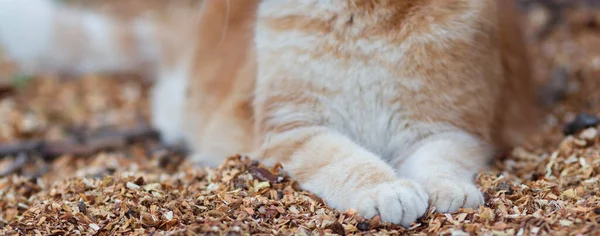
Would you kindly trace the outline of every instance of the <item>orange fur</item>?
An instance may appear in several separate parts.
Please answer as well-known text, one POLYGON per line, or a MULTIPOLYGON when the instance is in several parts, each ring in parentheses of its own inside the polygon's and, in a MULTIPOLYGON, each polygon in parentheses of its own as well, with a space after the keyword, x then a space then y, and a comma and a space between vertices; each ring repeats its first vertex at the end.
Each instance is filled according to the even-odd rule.
POLYGON ((234 1, 228 4, 224 1, 207 1, 199 26, 199 34, 195 54, 194 65, 187 89, 187 103, 185 119, 186 130, 190 130, 188 140, 196 151, 194 159, 213 165, 220 164, 224 157, 237 153, 250 153, 253 143, 252 123, 253 115, 251 104, 253 96, 255 69, 254 51, 252 47, 253 25, 258 0, 245 0, 244 4, 234 1), (230 18, 225 17, 225 12, 229 12, 230 18))
MULTIPOLYGON (((461 207, 477 207, 483 203, 483 197, 472 181, 473 175, 487 164, 496 152, 518 143, 532 123, 537 112, 533 103, 528 63, 514 2, 501 0, 376 0, 255 0, 233 1, 205 0, 179 3, 193 6, 169 5, 174 11, 164 11, 165 1, 153 1, 141 6, 132 1, 108 2, 104 12, 73 8, 66 12, 91 12, 107 17, 106 22, 118 22, 108 34, 127 66, 106 66, 115 70, 139 70, 142 64, 149 62, 157 69, 157 83, 153 91, 153 122, 169 143, 183 141, 194 150, 193 160, 214 166, 230 154, 246 153, 269 164, 282 163, 286 171, 306 189, 322 197, 330 206, 340 209, 354 208, 365 217, 380 215, 383 220, 408 225, 424 213, 429 203, 442 212, 452 212, 461 207), (139 45, 140 40, 158 48, 158 54, 139 45), (140 21, 148 23, 149 33, 139 33, 140 21)), ((58 16, 56 31, 71 34, 54 34, 69 60, 57 67, 62 70, 68 62, 84 60, 95 44, 84 41, 67 42, 88 37, 86 26, 58 16)))
POLYGON ((318 194, 335 208, 356 208, 366 216, 381 215, 384 220, 407 225, 425 210, 423 191, 428 192, 429 198, 438 211, 454 211, 460 207, 475 207, 482 204, 483 198, 472 181, 474 173, 485 166, 495 152, 515 142, 516 132, 532 123, 517 123, 532 120, 529 77, 522 39, 515 19, 516 14, 510 1, 441 0, 390 1, 272 1, 261 2, 257 26, 258 76, 254 104, 257 136, 263 147, 254 154, 266 162, 281 162, 293 178, 297 178, 303 187, 318 194))

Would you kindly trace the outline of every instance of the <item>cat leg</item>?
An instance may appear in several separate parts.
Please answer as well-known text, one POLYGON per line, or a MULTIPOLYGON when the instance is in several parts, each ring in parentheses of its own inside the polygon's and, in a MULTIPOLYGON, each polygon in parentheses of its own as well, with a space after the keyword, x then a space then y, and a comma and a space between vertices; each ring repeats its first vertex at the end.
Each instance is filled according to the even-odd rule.
POLYGON ((261 156, 263 161, 268 164, 282 163, 287 173, 299 182, 302 188, 319 196, 331 207, 341 210, 354 209, 364 217, 370 218, 380 214, 382 221, 397 223, 408 226, 424 214, 428 206, 426 191, 417 183, 407 179, 399 179, 391 166, 386 163, 377 156, 361 147, 343 135, 324 127, 305 127, 266 136, 263 149, 254 156, 261 156))
POLYGON ((151 120, 151 125, 160 132, 162 141, 170 145, 177 145, 182 144, 184 136, 182 128, 183 118, 185 110, 186 87, 189 77, 189 69, 187 65, 190 64, 186 62, 168 69, 161 69, 158 74, 158 77, 150 92, 151 120))
POLYGON ((438 212, 454 212, 461 208, 477 208, 485 202, 482 194, 478 189, 474 182, 474 176, 480 170, 486 167, 493 151, 489 145, 485 144, 476 138, 462 131, 454 131, 452 132, 435 134, 417 144, 416 151, 405 160, 400 161, 399 175, 413 179, 420 183, 427 190, 432 205, 435 206, 438 212))
MULTIPOLYGON (((247 155, 252 149, 254 143, 253 126, 250 102, 243 98, 244 91, 237 89, 228 98, 224 100, 217 106, 197 106, 198 99, 193 99, 194 96, 188 97, 187 101, 189 105, 184 118, 184 126, 183 131, 192 155, 189 158, 192 163, 202 166, 216 167, 224 162, 226 158, 237 154, 242 155, 247 155), (205 114, 207 110, 210 111, 210 115, 205 114)), ((195 89, 191 87, 188 89, 195 89)))

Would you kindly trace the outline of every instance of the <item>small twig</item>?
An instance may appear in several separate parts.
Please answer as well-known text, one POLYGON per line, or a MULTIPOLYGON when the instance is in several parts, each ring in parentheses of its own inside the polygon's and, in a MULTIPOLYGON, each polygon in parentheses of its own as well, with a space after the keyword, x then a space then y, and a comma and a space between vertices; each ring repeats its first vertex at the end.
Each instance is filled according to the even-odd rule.
POLYGON ((12 155, 14 155, 21 152, 27 152, 40 149, 44 142, 41 140, 27 140, 21 142, 4 144, 0 144, 0 158, 12 155))
POLYGON ((96 141, 106 139, 122 139, 126 142, 130 143, 140 138, 158 138, 159 135, 157 131, 147 126, 142 126, 133 129, 123 130, 103 130, 92 135, 88 138, 88 142, 94 140, 96 141))
POLYGON ((4 177, 12 174, 22 169, 28 161, 29 159, 29 155, 28 155, 23 152, 20 152, 15 161, 9 166, 5 169, 0 172, 0 177, 4 177))
POLYGON ((52 158, 63 155, 85 156, 89 156, 102 150, 111 149, 116 149, 121 148, 138 139, 149 138, 158 138, 158 133, 152 129, 146 126, 129 130, 107 130, 81 138, 82 140, 59 142, 51 142, 40 140, 29 140, 21 142, 9 144, 0 144, 0 158, 13 155, 24 152, 40 153, 44 158, 52 158))
POLYGON ((0 97, 10 94, 14 92, 14 87, 9 85, 3 84, 0 83, 0 97))

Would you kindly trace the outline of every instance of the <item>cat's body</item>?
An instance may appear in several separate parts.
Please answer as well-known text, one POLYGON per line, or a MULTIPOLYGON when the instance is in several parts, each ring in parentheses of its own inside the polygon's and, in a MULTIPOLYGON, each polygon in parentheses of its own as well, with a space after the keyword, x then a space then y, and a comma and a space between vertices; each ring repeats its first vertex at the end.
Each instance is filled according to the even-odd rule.
MULTIPOLYGON (((137 39, 142 50, 135 50, 125 63, 114 63, 99 69, 133 69, 138 62, 149 61, 157 65, 157 81, 152 93, 153 123, 170 143, 182 140, 194 150, 193 160, 213 166, 230 154, 245 153, 268 164, 282 163, 285 170, 305 188, 324 198, 330 206, 340 209, 354 208, 363 216, 381 215, 383 220, 408 225, 424 213, 430 201, 441 212, 455 211, 460 207, 477 207, 483 203, 482 195, 473 183, 474 173, 485 167, 496 152, 517 142, 533 110, 528 69, 516 13, 512 2, 501 0, 379 0, 298 0, 226 1, 209 0, 195 3, 198 7, 180 8, 179 18, 154 18, 158 23, 142 21, 140 17, 118 17, 108 13, 100 14, 107 24, 117 19, 147 30, 119 31, 126 36, 137 39)), ((52 56, 46 51, 19 55, 18 48, 26 44, 7 36, 6 23, 0 23, 0 43, 15 48, 11 53, 25 66, 34 55, 52 56)), ((29 11, 21 6, 14 6, 22 15, 13 15, 0 11, 0 19, 23 17, 29 11)), ((115 43, 114 55, 120 55, 119 43, 115 43)), ((67 50, 62 53, 72 54, 86 50, 67 50)), ((32 3, 44 0, 15 0, 32 3)), ((70 9, 74 12, 98 13, 70 9)), ((118 35, 112 31, 104 31, 113 36, 118 35)), ((37 61, 28 67, 36 68, 37 61)))

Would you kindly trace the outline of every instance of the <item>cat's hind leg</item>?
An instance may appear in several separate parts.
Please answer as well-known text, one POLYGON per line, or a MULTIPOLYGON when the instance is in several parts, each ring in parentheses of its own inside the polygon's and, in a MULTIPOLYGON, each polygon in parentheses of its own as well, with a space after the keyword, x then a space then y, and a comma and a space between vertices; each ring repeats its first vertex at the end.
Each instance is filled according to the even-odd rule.
POLYGON ((443 133, 435 134, 417 144, 416 151, 405 160, 400 161, 398 167, 398 172, 400 176, 414 179, 424 187, 428 193, 432 205, 435 206, 438 212, 454 212, 461 208, 476 208, 484 203, 483 195, 474 183, 474 177, 477 172, 487 166, 493 152, 490 146, 484 143, 471 135, 461 131, 452 131, 443 133))

